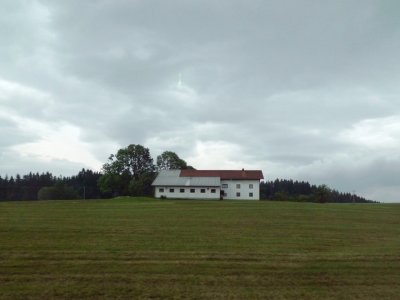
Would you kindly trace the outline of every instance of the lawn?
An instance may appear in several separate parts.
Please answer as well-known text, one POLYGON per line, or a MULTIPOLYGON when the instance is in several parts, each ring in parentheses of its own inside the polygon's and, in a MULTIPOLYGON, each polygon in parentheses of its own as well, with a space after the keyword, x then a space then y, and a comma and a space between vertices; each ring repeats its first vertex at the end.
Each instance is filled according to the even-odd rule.
POLYGON ((400 204, 315 204, 275 202, 157 200, 144 198, 121 198, 109 200, 15 202, 0 202, 0 299, 90 299, 107 298, 130 299, 364 299, 400 299, 400 204))

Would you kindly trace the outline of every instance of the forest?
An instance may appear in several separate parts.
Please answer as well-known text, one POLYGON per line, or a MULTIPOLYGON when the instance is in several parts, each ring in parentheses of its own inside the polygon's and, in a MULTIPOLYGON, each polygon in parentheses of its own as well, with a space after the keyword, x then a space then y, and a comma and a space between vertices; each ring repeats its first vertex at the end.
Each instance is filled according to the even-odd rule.
MULTIPOLYGON (((55 176, 48 172, 44 173, 32 173, 21 175, 0 177, 0 201, 58 200, 81 199, 100 199, 121 196, 153 196, 153 189, 151 185, 159 170, 194 168, 188 164, 175 153, 171 151, 166 151, 159 155, 154 163, 149 150, 141 145, 132 144, 119 150, 116 154, 111 154, 107 162, 103 166, 101 172, 93 171, 89 169, 83 169, 75 176, 55 176)), ((277 179, 260 183, 260 199, 274 201, 318 202, 351 203, 369 203, 374 202, 354 194, 340 192, 330 188, 326 185, 313 185, 308 182, 289 179, 277 179)))

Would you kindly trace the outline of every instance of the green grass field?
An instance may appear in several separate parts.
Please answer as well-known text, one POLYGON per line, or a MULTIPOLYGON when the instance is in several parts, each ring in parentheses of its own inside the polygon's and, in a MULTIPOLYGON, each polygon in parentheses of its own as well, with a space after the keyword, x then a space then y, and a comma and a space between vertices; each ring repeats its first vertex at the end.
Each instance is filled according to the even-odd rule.
POLYGON ((104 298, 137 299, 400 299, 400 204, 314 204, 275 202, 207 201, 162 201, 140 198, 124 198, 109 200, 21 202, 0 202, 0 299, 93 299, 104 298))

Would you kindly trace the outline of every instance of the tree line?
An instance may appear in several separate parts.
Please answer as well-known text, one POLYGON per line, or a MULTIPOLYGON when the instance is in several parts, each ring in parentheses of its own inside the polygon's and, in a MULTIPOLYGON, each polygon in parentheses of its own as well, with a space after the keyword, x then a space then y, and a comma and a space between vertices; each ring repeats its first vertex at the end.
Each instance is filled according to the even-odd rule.
POLYGON ((336 203, 375 203, 375 201, 368 200, 353 193, 343 193, 330 188, 326 185, 313 185, 304 181, 295 181, 291 179, 276 179, 273 181, 268 181, 260 183, 260 199, 276 201, 285 201, 308 202, 316 202, 323 203, 327 202, 336 203))
POLYGON ((107 162, 103 165, 101 173, 83 168, 77 175, 67 177, 61 176, 57 177, 48 172, 44 173, 31 173, 22 176, 18 174, 15 177, 11 176, 0 177, 0 201, 36 200, 63 199, 67 200, 74 199, 94 199, 109 198, 119 196, 153 196, 153 190, 151 185, 159 170, 172 169, 183 169, 192 168, 182 159, 175 153, 171 151, 165 151, 157 157, 155 165, 150 154, 150 150, 141 145, 131 144, 125 148, 119 149, 116 154, 111 154, 107 162))
POLYGON ((99 172, 97 172, 90 170, 82 169, 78 174, 70 177, 55 176, 48 172, 39 174, 30 172, 29 174, 21 176, 18 173, 15 177, 11 176, 0 177, 0 200, 10 201, 27 200, 47 200, 52 199, 56 200, 61 199, 86 199, 104 198, 105 195, 101 192, 97 184, 98 179, 103 175, 99 172))
MULTIPOLYGON (((31 173, 22 176, 0 177, 0 200, 11 201, 25 200, 94 199, 109 198, 119 196, 153 196, 153 189, 151 185, 160 170, 194 168, 189 165, 175 153, 171 151, 165 151, 157 157, 155 164, 148 149, 141 145, 132 144, 124 148, 118 150, 116 154, 111 154, 100 172, 83 169, 76 175, 67 177, 61 176, 57 177, 48 172, 44 173, 31 173)), ((317 202, 336 202, 340 203, 353 202, 361 203, 366 202, 372 202, 356 195, 348 193, 341 193, 324 185, 316 186, 307 182, 282 179, 262 182, 260 186, 260 200, 284 201, 317 202)))

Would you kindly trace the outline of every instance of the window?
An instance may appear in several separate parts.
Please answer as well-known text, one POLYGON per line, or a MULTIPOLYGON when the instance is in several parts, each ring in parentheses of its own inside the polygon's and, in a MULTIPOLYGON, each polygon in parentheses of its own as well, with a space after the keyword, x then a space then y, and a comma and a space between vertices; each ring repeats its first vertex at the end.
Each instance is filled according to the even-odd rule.
POLYGON ((238 197, 240 197, 240 192, 237 192, 236 195, 238 197))
POLYGON ((162 193, 164 192, 164 188, 159 188, 159 192, 162 193))
POLYGON ((253 189, 253 184, 249 184, 249 189, 253 189))
POLYGON ((174 193, 174 189, 172 188, 170 188, 169 191, 170 193, 174 193))
POLYGON ((228 188, 228 184, 222 184, 222 188, 228 188))
POLYGON ((190 193, 195 193, 195 189, 190 189, 190 193))
POLYGON ((253 197, 253 193, 251 191, 249 194, 249 197, 253 197))
POLYGON ((180 193, 184 193, 185 191, 185 189, 181 188, 180 191, 180 193))
POLYGON ((211 193, 216 193, 216 189, 211 189, 211 193))
POLYGON ((236 184, 236 188, 239 189, 240 189, 240 184, 236 184))
POLYGON ((205 189, 201 189, 200 193, 201 191, 201 193, 205 193, 205 189))

